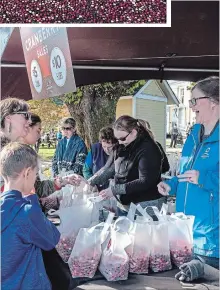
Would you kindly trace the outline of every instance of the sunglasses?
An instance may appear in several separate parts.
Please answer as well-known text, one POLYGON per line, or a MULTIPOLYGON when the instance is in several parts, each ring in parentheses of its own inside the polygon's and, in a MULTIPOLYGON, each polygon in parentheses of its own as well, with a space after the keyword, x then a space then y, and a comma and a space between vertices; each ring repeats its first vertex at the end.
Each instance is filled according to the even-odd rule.
POLYGON ((117 138, 115 138, 119 141, 123 141, 121 142, 126 141, 127 138, 131 133, 132 132, 128 133, 125 137, 117 138))
POLYGON ((189 100, 189 104, 192 106, 195 106, 197 104, 197 100, 201 99, 205 99, 210 97, 200 97, 198 98, 193 98, 189 100))
POLYGON ((62 127, 62 130, 72 131, 70 130, 73 129, 73 127, 62 127))
POLYGON ((31 118, 31 116, 29 112, 22 111, 19 111, 11 113, 14 115, 15 114, 20 114, 25 116, 23 117, 27 120, 30 120, 31 118))

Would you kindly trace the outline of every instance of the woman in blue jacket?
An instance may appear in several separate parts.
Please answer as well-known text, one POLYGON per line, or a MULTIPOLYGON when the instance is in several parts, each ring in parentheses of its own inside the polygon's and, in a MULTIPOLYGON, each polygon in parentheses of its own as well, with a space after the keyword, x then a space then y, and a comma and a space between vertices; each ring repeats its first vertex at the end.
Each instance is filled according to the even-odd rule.
POLYGON ((195 215, 195 220, 193 229, 194 249, 195 258, 213 267, 219 269, 219 77, 210 77, 200 81, 193 87, 190 103, 190 107, 196 115, 196 123, 189 134, 184 146, 180 163, 180 174, 169 181, 159 183, 158 188, 159 192, 164 195, 171 195, 176 194, 176 211, 183 212, 187 215, 195 215))

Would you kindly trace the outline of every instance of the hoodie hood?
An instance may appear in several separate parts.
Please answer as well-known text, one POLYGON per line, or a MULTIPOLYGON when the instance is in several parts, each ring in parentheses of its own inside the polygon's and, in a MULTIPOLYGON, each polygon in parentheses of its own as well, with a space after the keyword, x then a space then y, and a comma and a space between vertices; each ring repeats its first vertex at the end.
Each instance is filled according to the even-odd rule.
POLYGON ((30 202, 22 197, 22 193, 16 190, 11 190, 7 192, 4 192, 1 196, 1 233, 10 225, 18 214, 25 204, 29 204, 30 202))

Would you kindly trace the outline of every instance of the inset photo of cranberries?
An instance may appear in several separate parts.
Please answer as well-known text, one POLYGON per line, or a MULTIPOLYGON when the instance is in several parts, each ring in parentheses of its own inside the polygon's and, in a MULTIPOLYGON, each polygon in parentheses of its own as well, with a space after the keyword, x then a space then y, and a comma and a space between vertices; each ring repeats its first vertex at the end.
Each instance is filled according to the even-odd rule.
POLYGON ((165 24, 167 20, 167 8, 167 0, 1 0, 0 9, 0 23, 78 23, 91 24, 95 23, 106 24, 130 24, 134 23, 139 24, 165 24))

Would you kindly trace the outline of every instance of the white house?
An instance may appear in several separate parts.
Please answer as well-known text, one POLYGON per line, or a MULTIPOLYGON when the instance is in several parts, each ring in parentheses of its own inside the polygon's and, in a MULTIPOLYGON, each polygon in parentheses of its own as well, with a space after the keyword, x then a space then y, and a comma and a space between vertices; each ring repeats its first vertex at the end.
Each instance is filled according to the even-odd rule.
POLYGON ((167 105, 173 105, 178 106, 179 102, 174 93, 170 87, 167 81, 162 81, 162 83, 158 80, 148 80, 144 86, 133 96, 125 96, 120 98, 117 105, 116 112, 116 119, 122 115, 128 115, 141 119, 145 120, 149 122, 154 133, 156 137, 157 141, 159 141, 164 148, 166 147, 166 139, 167 109, 167 105))
POLYGON ((167 133, 169 133, 174 123, 176 123, 178 127, 183 134, 185 134, 188 123, 191 125, 195 122, 195 115, 189 107, 189 100, 191 96, 191 93, 189 87, 191 83, 190 82, 182 81, 168 81, 169 84, 173 91, 177 97, 180 103, 179 106, 173 105, 168 105, 167 110, 167 133))

